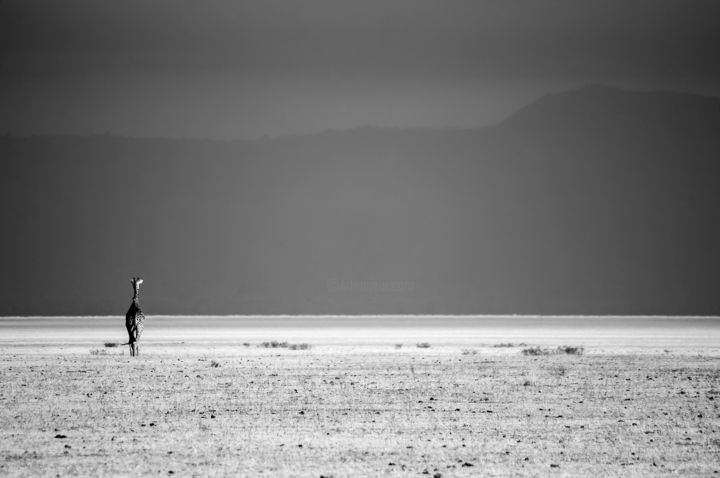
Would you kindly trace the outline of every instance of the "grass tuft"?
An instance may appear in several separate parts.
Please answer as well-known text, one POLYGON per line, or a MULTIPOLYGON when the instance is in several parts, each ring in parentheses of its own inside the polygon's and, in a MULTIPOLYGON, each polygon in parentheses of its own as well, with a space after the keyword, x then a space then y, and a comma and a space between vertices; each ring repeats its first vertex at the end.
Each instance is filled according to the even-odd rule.
POLYGON ((420 342, 422 343, 417 343, 416 346, 418 348, 429 348, 431 347, 430 343, 426 342, 420 342))
POLYGON ((285 341, 284 342, 276 341, 270 341, 268 342, 263 342, 257 346, 263 348, 284 348, 292 350, 307 350, 311 348, 311 345, 306 343, 295 344, 291 344, 285 341))
POLYGON ((310 344, 304 343, 300 343, 302 344, 291 344, 287 347, 291 350, 307 350, 311 348, 310 344))
POLYGON ((578 355, 582 355, 584 352, 584 347, 578 346, 560 346, 555 349, 543 348, 538 346, 527 348, 522 350, 522 354, 526 356, 545 356, 559 354, 578 355))
POLYGON ((262 342, 259 346, 259 347, 268 348, 287 348, 289 343, 285 342, 273 341, 275 340, 267 342, 262 342))

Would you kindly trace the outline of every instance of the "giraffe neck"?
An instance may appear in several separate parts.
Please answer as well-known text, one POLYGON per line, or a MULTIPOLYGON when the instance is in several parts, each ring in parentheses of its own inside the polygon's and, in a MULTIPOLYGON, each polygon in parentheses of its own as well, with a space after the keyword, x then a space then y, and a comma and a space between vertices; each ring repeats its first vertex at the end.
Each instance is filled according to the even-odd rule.
POLYGON ((133 302, 139 302, 139 288, 134 289, 133 302))

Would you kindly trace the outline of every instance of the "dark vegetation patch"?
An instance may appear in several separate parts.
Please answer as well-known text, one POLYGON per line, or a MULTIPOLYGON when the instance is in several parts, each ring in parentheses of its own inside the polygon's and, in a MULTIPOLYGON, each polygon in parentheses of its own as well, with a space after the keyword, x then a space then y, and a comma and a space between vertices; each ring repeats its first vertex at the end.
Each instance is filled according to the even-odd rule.
POLYGON ((306 343, 295 344, 291 344, 287 342, 270 341, 268 342, 262 342, 258 347, 265 348, 286 348, 292 350, 307 350, 311 348, 311 345, 306 343))
POLYGON ((563 354, 572 355, 582 355, 584 352, 584 347, 578 346, 560 346, 555 349, 547 348, 542 348, 538 346, 534 347, 526 348, 522 350, 522 354, 526 356, 543 356, 563 354))
POLYGON ((285 342, 273 341, 275 340, 267 342, 262 342, 259 346, 259 347, 266 348, 287 348, 289 343, 285 342))
POLYGON ((300 343, 302 344, 289 344, 288 347, 291 350, 307 350, 311 348, 310 344, 304 343, 300 343))

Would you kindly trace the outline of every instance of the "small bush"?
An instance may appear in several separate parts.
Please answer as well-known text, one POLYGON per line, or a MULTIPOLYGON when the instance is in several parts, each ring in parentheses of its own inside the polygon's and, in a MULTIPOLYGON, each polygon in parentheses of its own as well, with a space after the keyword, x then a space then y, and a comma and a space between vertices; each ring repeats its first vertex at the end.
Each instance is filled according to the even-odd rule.
POLYGON ((257 346, 264 348, 286 348, 292 350, 307 350, 311 348, 311 345, 306 343, 296 344, 289 344, 288 342, 270 341, 268 342, 263 342, 257 346))
POLYGON ((290 344, 288 347, 289 349, 294 350, 307 350, 311 348, 311 346, 310 345, 306 343, 301 343, 303 344, 290 344))
POLYGON ((400 349, 404 346, 403 345, 402 343, 396 343, 394 347, 396 348, 394 349, 400 349))
POLYGON ((416 346, 418 348, 429 348, 431 347, 430 343, 426 342, 420 342, 422 343, 417 343, 416 346))
POLYGON ((463 354, 461 355, 475 355, 479 352, 475 349, 462 349, 461 353, 463 354))
POLYGON ((214 360, 212 360, 210 364, 211 367, 215 368, 220 367, 220 363, 214 360))
POLYGON ((498 348, 506 348, 515 347, 526 346, 527 344, 523 342, 519 343, 502 343, 494 344, 493 347, 498 348))
POLYGON ((269 348, 286 348, 288 347, 288 343, 286 342, 272 341, 268 342, 264 342, 260 344, 260 347, 269 348))
POLYGON ((110 348, 116 347, 120 344, 113 342, 105 342, 104 345, 105 347, 110 348))
POLYGON ((251 344, 247 342, 243 342, 245 343, 241 344, 245 347, 250 347, 251 344))
POLYGON ((522 350, 522 354, 528 356, 545 356, 557 354, 582 355, 584 351, 584 347, 564 346, 560 346, 555 349, 542 348, 538 346, 527 348, 522 350))
POLYGON ((534 385, 534 383, 530 380, 526 380, 523 382, 523 386, 527 387, 530 386, 534 385))

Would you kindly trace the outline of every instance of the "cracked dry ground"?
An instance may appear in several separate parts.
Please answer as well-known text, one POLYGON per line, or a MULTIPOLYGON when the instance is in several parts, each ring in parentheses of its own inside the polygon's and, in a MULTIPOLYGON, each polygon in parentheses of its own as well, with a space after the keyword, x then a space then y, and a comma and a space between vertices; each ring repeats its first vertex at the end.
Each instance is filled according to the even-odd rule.
POLYGON ((524 357, 518 353, 502 356, 448 352, 328 353, 317 350, 270 352, 252 355, 180 357, 146 355, 134 360, 122 355, 21 355, 6 350, 0 357, 0 476, 126 475, 155 474, 188 476, 227 475, 311 476, 406 475, 410 476, 545 475, 712 475, 720 470, 720 361, 717 357, 654 355, 605 355, 524 357))

